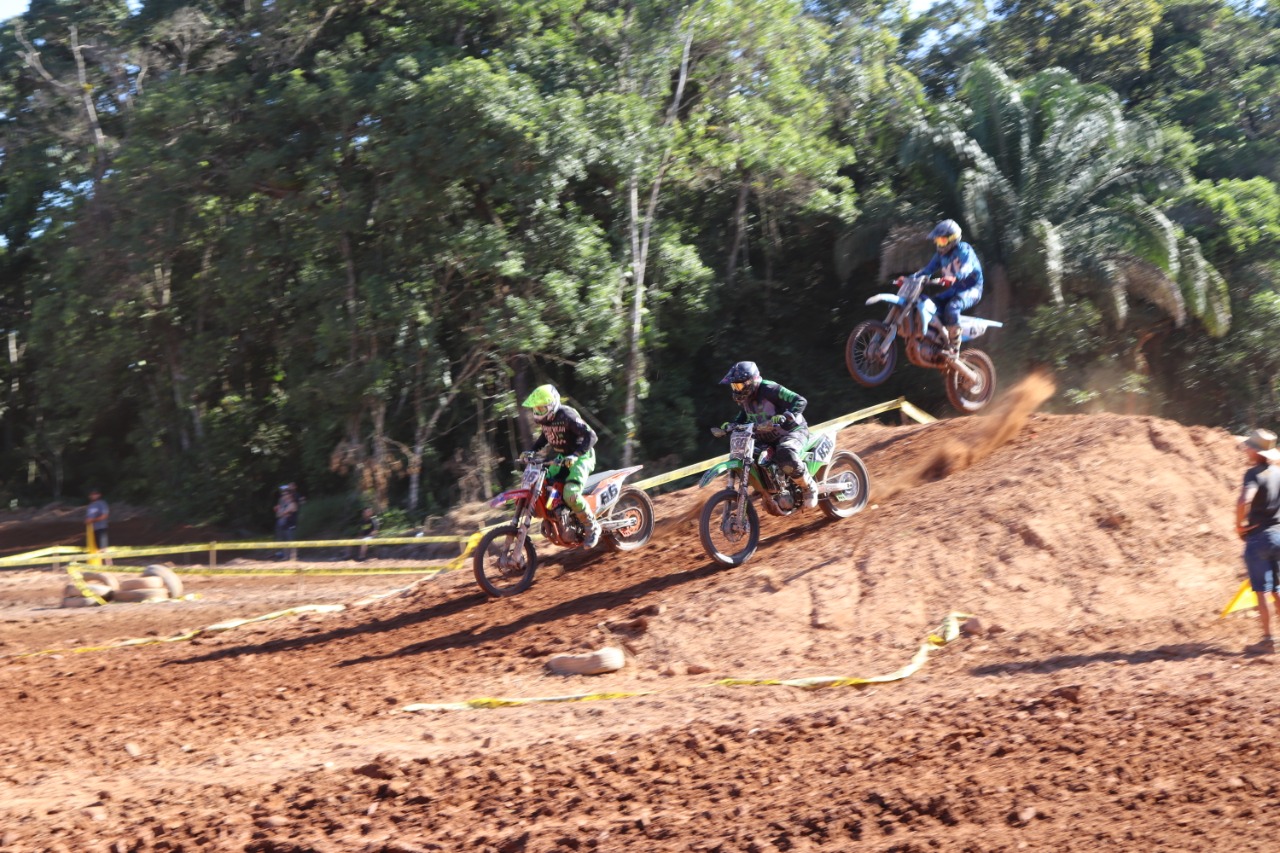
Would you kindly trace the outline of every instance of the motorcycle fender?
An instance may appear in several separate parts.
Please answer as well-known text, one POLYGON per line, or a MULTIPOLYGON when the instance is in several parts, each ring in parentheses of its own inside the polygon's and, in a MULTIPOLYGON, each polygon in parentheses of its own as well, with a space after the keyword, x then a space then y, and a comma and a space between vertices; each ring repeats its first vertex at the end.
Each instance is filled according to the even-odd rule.
POLYGON ((960 315, 959 323, 963 340, 968 340, 982 336, 990 328, 1000 328, 1004 326, 1002 322, 960 315))
POLYGON ((918 303, 921 324, 922 334, 927 334, 930 327, 931 322, 937 314, 937 308, 934 302, 928 298, 921 298, 918 303))
POLYGON ((717 478, 731 470, 736 469, 740 469, 742 465, 741 461, 730 459, 718 463, 705 472, 699 483, 699 488, 704 487, 715 481, 717 478))
POLYGON ((867 299, 865 304, 869 305, 881 302, 888 302, 900 306, 904 305, 904 301, 898 294, 880 293, 873 296, 867 299))
POLYGON ((493 498, 488 503, 490 507, 499 508, 512 502, 530 497, 530 492, 528 488, 518 488, 501 493, 493 498))

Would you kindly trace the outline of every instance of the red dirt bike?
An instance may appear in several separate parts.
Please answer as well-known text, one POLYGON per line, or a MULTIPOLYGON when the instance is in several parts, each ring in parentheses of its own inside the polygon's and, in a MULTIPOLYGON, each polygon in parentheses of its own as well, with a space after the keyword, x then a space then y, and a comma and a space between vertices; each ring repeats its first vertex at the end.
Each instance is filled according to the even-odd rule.
MULTIPOLYGON (((474 570, 477 583, 492 597, 507 597, 523 592, 532 584, 537 566, 537 555, 531 538, 531 527, 535 519, 541 519, 540 532, 545 539, 564 548, 582 548, 585 532, 581 523, 563 500, 563 481, 547 476, 552 460, 526 453, 516 462, 523 470, 520 486, 495 496, 489 503, 493 507, 514 506, 515 515, 511 522, 485 532, 474 553, 474 570)), ((638 549, 649 541, 654 527, 654 511, 648 495, 641 489, 623 485, 623 480, 644 466, 594 473, 584 483, 583 499, 601 526, 601 541, 609 550, 621 552, 638 549)))

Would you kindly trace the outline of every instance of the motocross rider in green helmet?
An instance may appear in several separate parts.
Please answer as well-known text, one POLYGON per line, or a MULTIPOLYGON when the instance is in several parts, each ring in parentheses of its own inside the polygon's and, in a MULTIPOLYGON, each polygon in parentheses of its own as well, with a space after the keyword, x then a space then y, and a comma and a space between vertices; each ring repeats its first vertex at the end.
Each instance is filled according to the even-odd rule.
POLYGON ((562 404, 560 394, 553 385, 545 384, 534 389, 523 402, 524 407, 530 409, 533 420, 542 429, 530 452, 536 453, 549 445, 557 456, 548 471, 548 476, 553 479, 562 479, 564 483, 563 498, 566 505, 577 515, 585 531, 583 544, 586 549, 594 548, 599 542, 601 527, 581 496, 585 482, 592 472, 596 462, 594 448, 598 436, 575 409, 562 404))
POLYGON ((777 465, 802 491, 804 505, 809 508, 816 507, 818 498, 817 485, 803 460, 804 449, 809 437, 807 425, 802 413, 807 405, 807 399, 775 382, 763 380, 757 365, 750 361, 742 361, 733 365, 720 383, 730 385, 732 398, 741 406, 741 410, 731 423, 773 424, 777 437, 770 441, 757 434, 757 443, 775 446, 774 458, 777 465))

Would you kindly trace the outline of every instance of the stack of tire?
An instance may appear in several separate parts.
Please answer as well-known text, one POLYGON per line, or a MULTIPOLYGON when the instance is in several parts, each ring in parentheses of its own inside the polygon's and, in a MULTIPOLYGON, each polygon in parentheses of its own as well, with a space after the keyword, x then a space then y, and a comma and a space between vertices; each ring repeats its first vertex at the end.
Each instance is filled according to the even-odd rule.
POLYGON ((73 582, 65 585, 61 607, 84 607, 97 606, 100 599, 107 603, 148 602, 180 598, 184 595, 182 581, 172 569, 163 565, 147 566, 140 576, 120 578, 108 572, 88 571, 82 573, 84 585, 93 595, 85 594, 80 585, 73 582))

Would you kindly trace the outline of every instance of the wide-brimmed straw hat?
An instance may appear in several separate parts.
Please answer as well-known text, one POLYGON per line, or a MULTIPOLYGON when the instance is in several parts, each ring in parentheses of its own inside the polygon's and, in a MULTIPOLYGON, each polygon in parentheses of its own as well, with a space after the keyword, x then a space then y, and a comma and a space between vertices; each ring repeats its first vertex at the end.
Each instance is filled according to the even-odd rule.
POLYGON ((1241 447, 1250 449, 1269 462, 1273 463, 1280 462, 1280 450, 1276 450, 1277 436, 1274 432, 1264 429, 1255 429, 1247 436, 1237 436, 1241 447))

